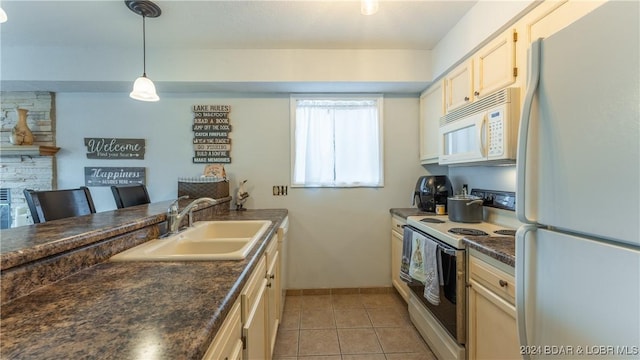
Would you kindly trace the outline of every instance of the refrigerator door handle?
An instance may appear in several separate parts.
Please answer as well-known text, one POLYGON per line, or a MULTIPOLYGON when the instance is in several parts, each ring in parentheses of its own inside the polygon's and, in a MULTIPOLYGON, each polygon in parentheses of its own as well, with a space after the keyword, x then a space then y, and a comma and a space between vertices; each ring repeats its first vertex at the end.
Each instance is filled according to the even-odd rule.
MULTIPOLYGON (((537 227, 533 225, 523 225, 517 230, 515 238, 516 252, 516 260, 517 258, 515 269, 516 281, 516 310, 518 333, 521 349, 526 348, 528 344, 526 326, 526 306, 525 302, 526 298, 526 281, 528 261, 525 257, 527 253, 525 250, 526 243, 525 238, 527 233, 535 231, 537 227)), ((530 355, 527 351, 523 351, 522 354, 524 360, 530 360, 530 355)))
POLYGON ((528 84, 527 90, 525 96, 520 123, 518 138, 516 173, 517 178, 516 201, 516 213, 519 221, 528 224, 535 224, 537 219, 529 219, 525 211, 526 209, 526 177, 527 147, 532 106, 533 99, 538 87, 540 74, 540 50, 542 38, 531 43, 529 64, 530 64, 528 84))

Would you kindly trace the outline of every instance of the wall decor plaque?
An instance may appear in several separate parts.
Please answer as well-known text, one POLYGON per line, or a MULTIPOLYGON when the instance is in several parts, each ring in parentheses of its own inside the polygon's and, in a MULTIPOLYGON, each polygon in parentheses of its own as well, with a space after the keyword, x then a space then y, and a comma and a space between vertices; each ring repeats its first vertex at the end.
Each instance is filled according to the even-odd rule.
POLYGON ((193 122, 192 129, 194 133, 193 141, 194 155, 192 159, 193 163, 216 164, 226 164, 231 163, 230 150, 231 152, 231 140, 228 135, 232 130, 232 126, 229 119, 230 105, 192 105, 193 117, 193 122))
POLYGON ((86 147, 87 151, 86 155, 88 159, 144 159, 145 149, 145 139, 110 138, 84 138, 84 143, 86 147))
POLYGON ((146 168, 142 167, 84 167, 85 182, 85 186, 103 186, 122 185, 145 184, 146 168))

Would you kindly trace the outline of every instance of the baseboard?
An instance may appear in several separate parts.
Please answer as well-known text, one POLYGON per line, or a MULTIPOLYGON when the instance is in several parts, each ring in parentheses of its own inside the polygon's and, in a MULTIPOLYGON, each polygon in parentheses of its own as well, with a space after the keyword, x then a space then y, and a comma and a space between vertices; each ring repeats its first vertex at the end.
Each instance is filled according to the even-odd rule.
POLYGON ((394 293, 396 292, 395 288, 391 287, 367 287, 363 288, 334 288, 312 289, 286 289, 286 296, 316 295, 337 295, 360 294, 381 294, 394 293))

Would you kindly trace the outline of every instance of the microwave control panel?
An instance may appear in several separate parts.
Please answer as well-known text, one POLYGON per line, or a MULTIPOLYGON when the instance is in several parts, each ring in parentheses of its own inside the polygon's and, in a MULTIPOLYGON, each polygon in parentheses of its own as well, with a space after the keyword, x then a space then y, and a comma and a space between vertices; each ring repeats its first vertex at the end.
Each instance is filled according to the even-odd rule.
POLYGON ((504 149, 504 114, 504 108, 500 108, 487 113, 488 123, 488 154, 489 158, 494 157, 498 157, 504 154, 504 149))

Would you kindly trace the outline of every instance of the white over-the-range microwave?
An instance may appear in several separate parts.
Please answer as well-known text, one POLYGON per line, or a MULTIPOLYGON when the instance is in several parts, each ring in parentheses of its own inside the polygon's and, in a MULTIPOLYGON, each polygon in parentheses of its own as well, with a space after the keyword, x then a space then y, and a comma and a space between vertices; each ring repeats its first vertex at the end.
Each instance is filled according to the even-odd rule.
POLYGON ((439 136, 439 164, 444 165, 506 164, 515 163, 520 112, 520 105, 519 88, 511 87, 503 89, 449 113, 440 119, 439 136))

